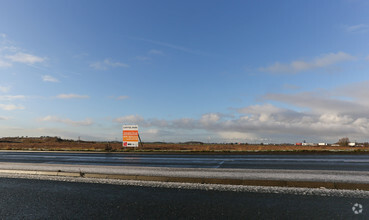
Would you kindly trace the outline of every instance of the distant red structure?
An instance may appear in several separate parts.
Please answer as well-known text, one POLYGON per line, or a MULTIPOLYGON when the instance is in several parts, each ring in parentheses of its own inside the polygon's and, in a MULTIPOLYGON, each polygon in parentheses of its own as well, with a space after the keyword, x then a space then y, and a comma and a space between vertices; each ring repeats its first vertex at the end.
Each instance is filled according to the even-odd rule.
POLYGON ((302 146, 302 143, 297 143, 294 145, 298 146, 302 146))

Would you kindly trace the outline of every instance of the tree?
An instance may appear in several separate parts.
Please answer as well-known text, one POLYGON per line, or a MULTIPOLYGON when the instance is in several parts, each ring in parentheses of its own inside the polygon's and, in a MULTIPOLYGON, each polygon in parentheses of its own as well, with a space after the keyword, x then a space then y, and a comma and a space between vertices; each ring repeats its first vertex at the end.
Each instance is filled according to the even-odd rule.
POLYGON ((348 145, 350 141, 348 137, 344 137, 344 138, 339 139, 338 144, 341 146, 348 146, 348 145))

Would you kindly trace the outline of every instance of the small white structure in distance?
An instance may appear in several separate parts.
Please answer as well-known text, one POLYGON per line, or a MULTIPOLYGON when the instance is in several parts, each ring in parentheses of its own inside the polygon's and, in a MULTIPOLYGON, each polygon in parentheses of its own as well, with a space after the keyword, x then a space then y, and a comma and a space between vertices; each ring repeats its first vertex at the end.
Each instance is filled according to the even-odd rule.
POLYGON ((313 143, 302 143, 302 146, 317 146, 317 144, 313 143))

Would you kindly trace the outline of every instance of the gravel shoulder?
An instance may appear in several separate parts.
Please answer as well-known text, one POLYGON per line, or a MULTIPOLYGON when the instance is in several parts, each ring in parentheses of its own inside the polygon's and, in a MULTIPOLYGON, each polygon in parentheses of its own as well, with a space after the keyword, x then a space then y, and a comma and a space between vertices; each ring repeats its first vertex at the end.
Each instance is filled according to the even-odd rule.
POLYGON ((113 166, 74 165, 52 164, 12 163, 0 163, 0 172, 3 170, 47 171, 48 171, 90 174, 101 174, 120 175, 143 176, 173 177, 192 178, 215 178, 222 179, 245 180, 273 180, 296 181, 336 182, 345 183, 352 183, 369 184, 369 172, 365 171, 343 171, 321 170, 292 170, 258 169, 246 169, 192 168, 176 168, 154 167, 113 166))
POLYGON ((128 180, 110 179, 88 178, 83 178, 55 176, 35 175, 13 174, 0 174, 0 178, 12 178, 42 180, 48 181, 69 182, 81 183, 104 184, 128 186, 150 187, 157 188, 182 189, 194 190, 217 191, 245 192, 256 193, 286 194, 295 195, 310 195, 334 197, 357 198, 369 198, 369 191, 359 190, 345 190, 327 189, 323 187, 319 188, 278 187, 262 186, 251 186, 235 185, 213 184, 184 183, 167 182, 149 181, 140 181, 128 180))

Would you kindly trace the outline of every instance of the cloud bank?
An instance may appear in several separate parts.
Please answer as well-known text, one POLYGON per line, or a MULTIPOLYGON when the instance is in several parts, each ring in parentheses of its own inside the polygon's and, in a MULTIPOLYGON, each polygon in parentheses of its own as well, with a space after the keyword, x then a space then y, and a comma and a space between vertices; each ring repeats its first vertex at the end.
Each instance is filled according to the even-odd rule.
POLYGON ((0 109, 7 111, 20 110, 26 109, 25 108, 25 107, 21 105, 7 104, 0 104, 0 109))
POLYGON ((82 121, 76 121, 66 118, 62 118, 55 116, 46 116, 46 117, 39 119, 39 121, 44 122, 54 122, 61 123, 74 126, 89 126, 93 124, 93 121, 90 119, 86 119, 82 121))
POLYGON ((86 99, 90 97, 87 95, 71 94, 61 94, 57 96, 56 97, 56 98, 61 99, 86 99))
POLYGON ((355 59, 355 57, 349 54, 342 52, 338 52, 336 53, 331 53, 322 55, 318 57, 311 61, 304 61, 300 60, 292 61, 292 62, 288 64, 284 64, 277 62, 274 64, 270 66, 264 67, 259 68, 259 71, 265 72, 278 73, 293 73, 293 74, 305 71, 314 69, 327 67, 336 64, 347 61, 350 61, 355 59))
POLYGON ((43 77, 42 75, 42 80, 45 82, 58 82, 60 81, 56 78, 52 76, 48 75, 44 75, 43 77))
POLYGON ((91 64, 90 63, 90 67, 96 70, 106 70, 113 67, 129 67, 129 65, 121 62, 117 62, 113 61, 112 60, 107 58, 108 59, 106 59, 102 61, 98 61, 91 64))
POLYGON ((20 63, 29 64, 40 63, 45 61, 45 58, 43 58, 33 55, 25 53, 19 52, 13 55, 8 55, 4 57, 6 58, 12 62, 16 62, 20 63))
POLYGON ((307 139, 310 141, 335 143, 339 138, 348 136, 357 141, 368 141, 369 131, 369 98, 365 95, 369 93, 369 81, 342 87, 329 91, 314 91, 290 94, 274 93, 265 94, 262 98, 263 103, 244 107, 237 109, 230 115, 226 115, 218 113, 207 113, 196 119, 192 118, 182 118, 171 120, 152 118, 147 119, 139 115, 129 115, 113 119, 114 123, 137 124, 147 130, 153 129, 159 132, 167 132, 166 135, 172 135, 174 140, 175 138, 183 141, 193 139, 197 135, 202 141, 206 141, 205 136, 211 136, 213 141, 224 142, 232 141, 251 142, 261 142, 265 141, 277 143, 300 141, 307 139), (281 107, 276 104, 271 104, 272 102, 291 107, 281 107))

